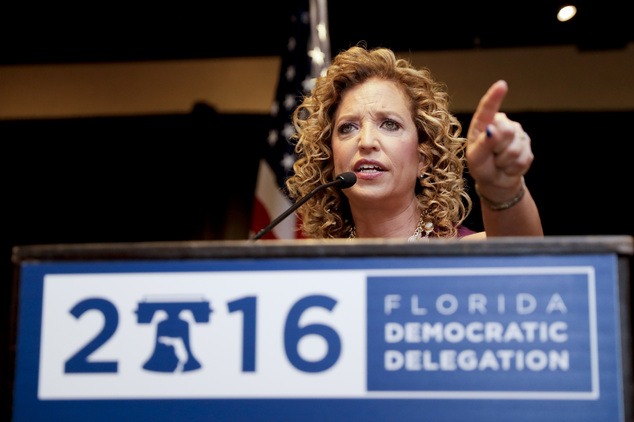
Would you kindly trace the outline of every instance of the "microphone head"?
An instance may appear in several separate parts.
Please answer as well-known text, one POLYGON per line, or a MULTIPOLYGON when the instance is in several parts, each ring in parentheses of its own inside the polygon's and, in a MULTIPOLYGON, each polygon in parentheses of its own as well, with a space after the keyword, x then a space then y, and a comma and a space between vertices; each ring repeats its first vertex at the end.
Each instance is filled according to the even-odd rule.
POLYGON ((352 187, 356 182, 357 180, 356 174, 353 172, 345 172, 336 176, 336 180, 342 180, 340 188, 343 189, 352 187))

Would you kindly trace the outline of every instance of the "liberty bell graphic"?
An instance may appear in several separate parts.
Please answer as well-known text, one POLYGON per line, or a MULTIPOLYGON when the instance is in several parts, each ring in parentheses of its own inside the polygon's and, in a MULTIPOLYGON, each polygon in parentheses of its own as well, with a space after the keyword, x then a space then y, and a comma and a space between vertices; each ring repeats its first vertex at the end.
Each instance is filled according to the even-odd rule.
POLYGON ((189 328, 189 323, 180 318, 180 313, 185 310, 191 311, 197 323, 208 323, 212 312, 209 301, 153 301, 147 300, 139 303, 136 311, 138 323, 151 323, 156 311, 163 311, 167 312, 167 318, 161 321, 157 325, 155 344, 154 350, 151 356, 143 366, 145 370, 161 372, 182 372, 196 370, 202 366, 195 358, 190 347, 189 328))

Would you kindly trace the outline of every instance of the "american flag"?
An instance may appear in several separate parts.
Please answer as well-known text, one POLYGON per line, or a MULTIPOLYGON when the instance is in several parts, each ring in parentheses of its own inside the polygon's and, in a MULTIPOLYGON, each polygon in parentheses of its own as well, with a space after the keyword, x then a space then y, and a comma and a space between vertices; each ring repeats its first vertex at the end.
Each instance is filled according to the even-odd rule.
MULTIPOLYGON (((289 36, 282 60, 275 100, 271 108, 271 126, 267 140, 267 149, 259 164, 251 229, 252 233, 256 233, 291 206, 284 183, 293 173, 292 167, 296 159, 294 148, 290 138, 295 132, 291 119, 292 113, 300 103, 302 95, 310 92, 316 80, 328 66, 330 61, 330 51, 327 20, 327 7, 326 0, 303 0, 295 3, 296 9, 289 19, 289 36)), ((297 229, 298 223, 296 216, 291 214, 262 238, 267 239, 293 239, 301 237, 297 229)))

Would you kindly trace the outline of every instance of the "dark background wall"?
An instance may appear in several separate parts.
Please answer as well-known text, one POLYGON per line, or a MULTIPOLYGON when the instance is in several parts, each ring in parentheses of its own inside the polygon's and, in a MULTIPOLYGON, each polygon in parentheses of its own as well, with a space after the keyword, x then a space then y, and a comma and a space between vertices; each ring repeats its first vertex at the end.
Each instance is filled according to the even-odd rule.
MULTIPOLYGON (((0 130, 6 143, 6 191, 9 202, 6 208, 4 253, 6 263, 12 246, 21 244, 243 239, 247 238, 258 163, 266 142, 268 117, 260 115, 219 115, 209 106, 198 104, 190 114, 178 115, 9 121, 0 121, 0 130)), ((527 183, 538 204, 546 235, 634 234, 634 227, 629 214, 632 177, 632 127, 634 112, 528 112, 511 114, 531 135, 536 159, 527 177, 527 183)), ((468 223, 475 229, 482 229, 477 205, 468 223)), ((458 115, 467 128, 471 115, 458 115)))

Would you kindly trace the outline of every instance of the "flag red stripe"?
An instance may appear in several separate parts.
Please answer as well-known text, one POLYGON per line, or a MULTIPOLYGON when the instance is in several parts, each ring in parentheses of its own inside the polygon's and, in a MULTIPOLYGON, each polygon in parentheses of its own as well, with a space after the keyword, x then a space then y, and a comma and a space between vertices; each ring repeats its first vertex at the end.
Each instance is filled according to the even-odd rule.
MULTIPOLYGON (((254 200, 253 211, 252 224, 251 229, 254 234, 258 233, 261 229, 267 226, 272 220, 272 219, 264 206, 257 196, 256 196, 254 200)), ((272 230, 262 237, 262 239, 277 239, 277 238, 272 230)))

